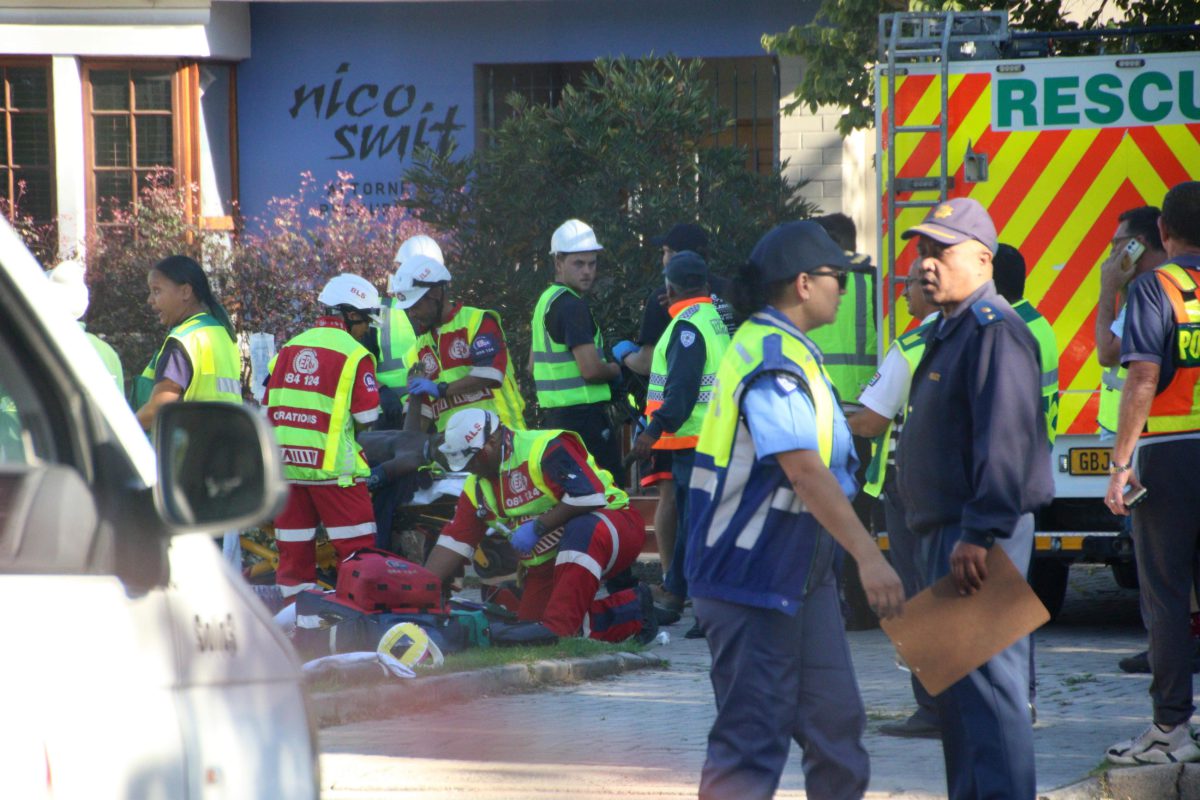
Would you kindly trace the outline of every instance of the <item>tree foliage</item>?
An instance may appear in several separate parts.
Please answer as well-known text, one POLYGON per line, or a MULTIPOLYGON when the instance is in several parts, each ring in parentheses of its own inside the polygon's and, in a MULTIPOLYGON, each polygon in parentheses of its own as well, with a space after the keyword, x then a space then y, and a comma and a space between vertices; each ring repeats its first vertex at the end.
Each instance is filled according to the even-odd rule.
MULTIPOLYGON (((1200 4, 1195 0, 1101 0, 1082 24, 1067 18, 1066 7, 1071 0, 1012 0, 1004 4, 989 0, 823 0, 812 22, 763 36, 763 46, 767 51, 802 57, 807 67, 784 113, 791 113, 803 106, 814 112, 821 106, 835 106, 844 110, 837 129, 844 135, 874 124, 873 80, 872 68, 878 57, 878 14, 899 11, 980 10, 1007 7, 1011 29, 1050 32, 1158 25, 1195 25, 1200 22, 1200 4), (1101 23, 1109 11, 1116 13, 1116 22, 1101 23)), ((1081 54, 1103 48, 1144 52, 1168 50, 1192 50, 1200 46, 1200 36, 1194 33, 1181 35, 1103 38, 1087 43, 1065 39, 1051 42, 1052 53, 1081 54)))
POLYGON ((87 243, 85 260, 91 296, 87 327, 110 342, 120 354, 128 376, 136 374, 160 346, 166 333, 148 306, 146 276, 151 267, 168 254, 188 254, 204 266, 215 294, 227 308, 239 333, 272 333, 277 345, 309 326, 317 313, 316 298, 325 282, 343 271, 365 276, 384 294, 396 249, 403 240, 418 233, 432 234, 448 247, 452 242, 431 230, 410 210, 396 206, 372 210, 350 189, 353 176, 343 172, 334 184, 320 187, 309 173, 303 173, 295 194, 271 199, 263 216, 246 220, 240 234, 234 238, 189 223, 186 211, 198 187, 174 187, 168 174, 158 176, 141 192, 136 208, 114 211, 111 225, 100 226, 87 243))
POLYGON ((746 154, 741 148, 708 146, 714 134, 729 124, 728 115, 713 103, 709 86, 699 77, 700 63, 668 58, 600 60, 579 86, 565 88, 559 106, 531 105, 515 95, 507 99, 516 112, 495 131, 494 144, 461 160, 425 152, 405 176, 411 193, 407 204, 435 228, 454 232, 458 246, 448 262, 454 276, 453 293, 469 302, 501 311, 511 351, 522 362, 528 349, 530 318, 538 296, 554 275, 549 246, 552 230, 571 217, 590 223, 604 248, 590 304, 609 342, 633 336, 648 288, 661 281, 661 251, 647 242, 677 222, 696 221, 710 231, 709 259, 718 271, 744 258, 757 238, 779 221, 809 216, 815 209, 797 196, 798 186, 783 178, 782 167, 765 176, 745 169, 746 154))

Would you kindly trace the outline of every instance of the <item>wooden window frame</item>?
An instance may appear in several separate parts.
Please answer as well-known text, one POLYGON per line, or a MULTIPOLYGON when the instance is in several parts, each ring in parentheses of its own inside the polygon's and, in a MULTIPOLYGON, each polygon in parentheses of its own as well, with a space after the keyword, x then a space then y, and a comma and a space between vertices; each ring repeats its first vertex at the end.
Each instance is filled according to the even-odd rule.
MULTIPOLYGON (((47 106, 46 111, 49 127, 49 163, 47 168, 50 179, 49 184, 50 200, 49 219, 34 221, 39 224, 55 224, 57 219, 57 163, 54 104, 54 87, 52 63, 51 58, 27 57, 12 57, 2 56, 0 60, 0 67, 44 67, 47 72, 47 106)), ((11 165, 13 144, 10 127, 7 123, 9 115, 7 97, 2 97, 4 110, 0 112, 0 136, 6 137, 7 162, 3 165, 6 179, 0 191, 4 200, 11 202, 15 193, 15 185, 11 165)), ((5 85, 0 83, 0 92, 5 92, 5 85)))
MULTIPOLYGON (((199 63, 193 60, 125 59, 116 60, 88 59, 82 66, 82 79, 84 114, 85 178, 88 225, 94 231, 101 225, 107 226, 113 223, 100 222, 96 183, 93 93, 92 72, 112 70, 153 71, 169 70, 172 74, 172 100, 171 107, 174 186, 197 186, 200 173, 199 112, 199 63)), ((133 140, 128 171, 133 174, 133 204, 136 209, 139 193, 137 177, 136 125, 131 125, 133 140)), ((199 189, 189 193, 189 202, 185 204, 185 222, 194 224, 199 216, 199 189)), ((127 114, 134 118, 137 111, 131 110, 127 114)))
MULTIPOLYGON (((702 78, 710 83, 713 104, 719 103, 723 86, 732 83, 731 93, 734 107, 728 109, 731 125, 727 128, 711 131, 699 141, 700 148, 733 145, 746 148, 745 166, 748 171, 763 174, 772 174, 779 165, 780 100, 779 65, 776 56, 756 55, 701 58, 704 63, 702 78), (760 110, 757 96, 752 96, 748 102, 751 113, 738 116, 741 89, 739 69, 749 69, 752 94, 757 95, 760 82, 765 82, 773 99, 760 110)), ((523 95, 528 102, 557 105, 564 89, 592 69, 592 62, 551 62, 478 63, 474 65, 474 105, 476 117, 476 150, 494 144, 494 127, 503 121, 502 112, 508 108, 504 98, 511 90, 523 95), (510 83, 506 86, 497 84, 497 73, 508 73, 510 83), (512 83, 523 69, 526 74, 522 83, 512 83)))

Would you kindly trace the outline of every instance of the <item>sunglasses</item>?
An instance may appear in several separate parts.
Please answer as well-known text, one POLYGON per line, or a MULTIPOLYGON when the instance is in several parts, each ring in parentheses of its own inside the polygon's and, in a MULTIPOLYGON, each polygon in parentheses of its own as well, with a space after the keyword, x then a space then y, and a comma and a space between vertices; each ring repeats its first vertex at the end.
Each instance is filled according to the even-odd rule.
POLYGON ((839 289, 846 289, 848 282, 848 272, 841 270, 829 270, 827 271, 813 271, 808 273, 813 276, 826 276, 835 278, 839 289))

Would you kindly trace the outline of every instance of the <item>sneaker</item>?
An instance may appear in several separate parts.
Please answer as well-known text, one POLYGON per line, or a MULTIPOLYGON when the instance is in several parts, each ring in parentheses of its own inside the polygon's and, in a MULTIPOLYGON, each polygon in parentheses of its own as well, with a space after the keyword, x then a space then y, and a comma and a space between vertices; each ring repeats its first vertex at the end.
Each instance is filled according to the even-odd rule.
POLYGON ((684 638, 689 639, 696 639, 705 638, 705 634, 698 619, 689 630, 684 634, 684 638))
POLYGON ((1140 735, 1129 740, 1116 743, 1106 751, 1106 758, 1110 763, 1126 765, 1141 764, 1165 764, 1183 762, 1200 761, 1200 748, 1192 738, 1190 726, 1185 723, 1164 730, 1156 724, 1152 724, 1140 735))

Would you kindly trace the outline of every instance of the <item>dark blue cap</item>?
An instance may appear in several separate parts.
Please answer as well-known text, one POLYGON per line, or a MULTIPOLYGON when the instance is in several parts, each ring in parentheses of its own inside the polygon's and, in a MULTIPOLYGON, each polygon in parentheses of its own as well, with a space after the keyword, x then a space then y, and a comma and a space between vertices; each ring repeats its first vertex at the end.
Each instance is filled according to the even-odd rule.
POLYGON ((708 268, 704 259, 698 254, 689 250, 685 250, 676 253, 670 258, 664 268, 664 276, 674 285, 681 288, 694 288, 704 284, 707 280, 708 274, 708 268))
POLYGON ((708 235, 704 228, 698 225, 690 223, 680 223, 673 226, 666 234, 649 238, 650 243, 656 246, 666 246, 677 252, 688 250, 698 252, 706 250, 708 242, 708 235))
POLYGON ((849 269, 851 265, 845 252, 836 244, 823 227, 812 221, 805 220, 781 224, 770 231, 759 240, 748 259, 758 269, 763 283, 767 283, 793 278, 800 273, 813 271, 822 267, 831 267, 837 269, 849 269))

